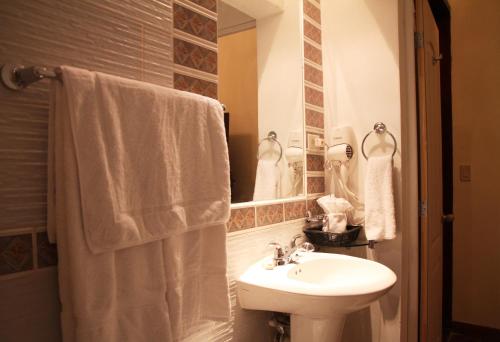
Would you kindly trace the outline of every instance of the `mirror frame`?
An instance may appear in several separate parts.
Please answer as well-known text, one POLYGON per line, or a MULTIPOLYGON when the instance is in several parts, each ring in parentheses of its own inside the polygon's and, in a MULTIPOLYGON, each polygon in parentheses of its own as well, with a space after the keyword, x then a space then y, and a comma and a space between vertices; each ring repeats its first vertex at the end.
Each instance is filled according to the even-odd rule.
POLYGON ((324 139, 324 106, 321 31, 321 4, 315 0, 300 0, 299 4, 302 8, 299 15, 302 44, 301 54, 302 58, 303 92, 302 110, 304 147, 304 195, 300 196, 273 200, 245 202, 231 204, 231 217, 228 223, 228 233, 301 219, 306 216, 308 210, 314 215, 322 212, 315 200, 325 193, 324 147, 317 147, 312 144, 316 138, 324 139))

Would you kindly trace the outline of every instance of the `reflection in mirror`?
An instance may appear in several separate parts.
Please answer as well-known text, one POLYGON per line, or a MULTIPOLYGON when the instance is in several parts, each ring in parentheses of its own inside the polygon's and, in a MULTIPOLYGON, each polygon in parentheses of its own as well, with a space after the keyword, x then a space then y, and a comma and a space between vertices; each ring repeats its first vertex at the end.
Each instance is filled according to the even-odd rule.
POLYGON ((219 100, 225 105, 231 172, 232 203, 277 199, 304 195, 304 155, 302 43, 301 26, 301 1, 293 0, 284 0, 282 8, 276 8, 274 0, 219 0, 218 15, 219 35, 218 46, 219 100))

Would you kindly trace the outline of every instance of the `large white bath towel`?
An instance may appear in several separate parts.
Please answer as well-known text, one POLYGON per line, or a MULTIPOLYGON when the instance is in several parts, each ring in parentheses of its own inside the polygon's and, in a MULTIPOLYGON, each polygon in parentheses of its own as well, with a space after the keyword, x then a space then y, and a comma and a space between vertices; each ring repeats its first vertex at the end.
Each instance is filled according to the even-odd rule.
POLYGON ((190 327, 205 319, 226 320, 230 317, 228 286, 226 275, 225 223, 230 214, 229 171, 222 112, 218 102, 203 97, 143 83, 63 66, 63 85, 55 81, 49 124, 49 163, 48 228, 52 239, 57 239, 59 258, 59 276, 63 338, 66 342, 176 341, 185 336, 190 327))
POLYGON ((64 86, 59 95, 57 111, 69 121, 71 135, 67 141, 72 143, 77 165, 84 229, 89 247, 93 252, 111 251, 165 238, 171 235, 216 224, 223 224, 228 220, 230 201, 229 170, 222 109, 217 101, 196 95, 145 83, 74 68, 64 67, 63 72, 64 86))
POLYGON ((365 183, 365 232, 367 240, 376 240, 376 241, 395 238, 395 211, 392 178, 393 160, 391 155, 386 156, 375 156, 368 159, 367 169, 365 183))

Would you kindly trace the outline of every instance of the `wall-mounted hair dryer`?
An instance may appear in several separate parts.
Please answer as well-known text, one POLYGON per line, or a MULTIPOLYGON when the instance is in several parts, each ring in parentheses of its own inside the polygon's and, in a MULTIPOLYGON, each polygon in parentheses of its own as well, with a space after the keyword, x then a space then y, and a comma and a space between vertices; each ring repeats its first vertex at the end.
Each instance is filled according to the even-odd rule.
POLYGON ((336 197, 346 199, 356 209, 349 215, 348 220, 350 224, 362 224, 364 219, 363 208, 363 204, 359 199, 355 193, 350 190, 348 186, 349 176, 349 167, 352 166, 352 161, 355 156, 353 147, 355 139, 353 128, 349 126, 341 126, 333 129, 329 144, 326 145, 326 166, 331 172, 332 180, 331 187, 331 191, 336 197))
POLYGON ((348 166, 349 168, 349 161, 353 158, 354 154, 353 144, 354 140, 354 133, 352 127, 348 126, 342 126, 333 128, 330 142, 327 146, 326 157, 326 167, 331 170, 335 167, 339 167, 339 172, 341 179, 344 184, 347 184, 349 173, 348 166))

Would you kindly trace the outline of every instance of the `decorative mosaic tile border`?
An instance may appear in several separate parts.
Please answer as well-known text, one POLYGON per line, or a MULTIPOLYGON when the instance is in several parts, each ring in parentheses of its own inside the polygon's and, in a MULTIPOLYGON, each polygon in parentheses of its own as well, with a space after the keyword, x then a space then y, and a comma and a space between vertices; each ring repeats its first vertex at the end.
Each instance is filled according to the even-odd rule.
POLYGON ((198 5, 211 11, 215 13, 217 13, 217 0, 189 0, 190 2, 198 5))
POLYGON ((304 53, 305 59, 309 61, 318 65, 322 65, 322 53, 321 48, 314 44, 306 40, 304 42, 304 53))
POLYGON ((316 154, 308 153, 307 156, 307 171, 324 171, 324 155, 322 154, 316 154))
POLYGON ((173 5, 173 30, 174 88, 177 89, 196 93, 217 99, 217 0, 174 0, 173 5))
POLYGON ((34 270, 57 265, 57 246, 49 243, 45 228, 41 227, 39 228, 23 228, 4 231, 0 233, 0 277, 34 270))
POLYGON ((303 21, 304 47, 304 90, 305 112, 306 146, 307 157, 306 158, 306 177, 307 209, 314 215, 321 214, 322 210, 317 203, 316 199, 324 194, 325 190, 324 163, 323 147, 309 146, 309 134, 315 134, 324 140, 324 99, 323 84, 322 51, 321 12, 320 0, 303 0, 303 5, 304 17, 303 21))
POLYGON ((302 219, 306 216, 307 206, 307 201, 304 199, 290 199, 283 201, 268 201, 274 203, 257 203, 253 206, 237 208, 239 207, 231 209, 231 216, 228 225, 228 231, 229 233, 243 230, 271 225, 293 220, 302 219))
POLYGON ((216 44, 217 42, 217 21, 207 17, 204 15, 176 3, 174 3, 174 29, 177 29, 186 33, 200 38, 216 44))

